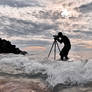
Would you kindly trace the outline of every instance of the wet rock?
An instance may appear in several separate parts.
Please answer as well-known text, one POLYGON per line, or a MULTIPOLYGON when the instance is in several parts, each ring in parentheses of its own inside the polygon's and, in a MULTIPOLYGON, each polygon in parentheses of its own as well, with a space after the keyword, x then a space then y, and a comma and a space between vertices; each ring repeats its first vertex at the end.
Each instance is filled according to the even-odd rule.
POLYGON ((4 39, 1 39, 0 37, 0 53, 9 53, 20 54, 24 55, 28 53, 25 51, 23 51, 18 48, 14 45, 11 44, 11 42, 4 39))
POLYGON ((25 79, 27 80, 23 79, 17 79, 19 80, 15 79, 7 79, 9 80, 5 79, 0 79, 0 92, 50 92, 46 85, 40 81, 33 79, 34 80, 25 79))
POLYGON ((90 85, 90 83, 78 85, 72 85, 70 86, 71 85, 62 84, 58 84, 53 88, 53 92, 92 92, 92 81, 90 85))
POLYGON ((68 87, 67 86, 63 84, 58 84, 53 88, 53 92, 59 92, 59 91, 64 89, 68 87))

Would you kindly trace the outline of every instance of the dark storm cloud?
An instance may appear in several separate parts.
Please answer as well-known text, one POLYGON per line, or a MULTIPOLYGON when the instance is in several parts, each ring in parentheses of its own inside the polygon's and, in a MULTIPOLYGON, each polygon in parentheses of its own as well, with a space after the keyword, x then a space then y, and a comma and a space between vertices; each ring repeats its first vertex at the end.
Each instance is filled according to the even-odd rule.
POLYGON ((20 7, 33 6, 42 6, 39 4, 40 3, 34 0, 27 1, 23 0, 22 1, 10 0, 0 0, 0 5, 7 5, 11 7, 20 7))
POLYGON ((44 34, 45 36, 45 32, 52 29, 52 30, 56 30, 58 28, 57 25, 53 24, 45 23, 41 23, 37 22, 39 23, 35 22, 22 20, 20 20, 13 18, 1 17, 0 20, 0 25, 4 27, 1 29, 0 30, 1 31, 5 34, 7 34, 9 36, 20 36, 33 34, 34 35, 39 35, 44 34), (8 23, 10 24, 6 24, 6 21, 10 22, 8 23))
POLYGON ((80 11, 80 12, 85 13, 87 13, 92 12, 92 3, 88 3, 90 4, 86 4, 79 7, 80 11))

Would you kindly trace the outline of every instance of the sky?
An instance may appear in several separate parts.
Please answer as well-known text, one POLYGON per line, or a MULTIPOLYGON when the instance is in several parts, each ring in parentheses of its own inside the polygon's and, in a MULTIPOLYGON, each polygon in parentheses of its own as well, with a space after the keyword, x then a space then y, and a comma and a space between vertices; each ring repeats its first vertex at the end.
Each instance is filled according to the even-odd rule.
POLYGON ((3 38, 4 38, 12 42, 12 44, 16 44, 18 47, 23 48, 27 48, 27 50, 33 47, 33 49, 37 47, 35 47, 36 45, 39 50, 40 47, 44 49, 45 48, 52 44, 53 40, 53 35, 57 34, 60 30, 62 32, 70 38, 72 45, 72 51, 92 51, 92 0, 0 0, 0 37, 3 38))

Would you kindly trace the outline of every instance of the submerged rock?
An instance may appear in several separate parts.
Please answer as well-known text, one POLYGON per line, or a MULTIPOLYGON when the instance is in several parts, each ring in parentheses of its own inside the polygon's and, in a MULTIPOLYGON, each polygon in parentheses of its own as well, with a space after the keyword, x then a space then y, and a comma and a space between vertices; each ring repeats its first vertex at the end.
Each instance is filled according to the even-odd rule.
POLYGON ((0 37, 0 53, 9 53, 20 54, 24 55, 28 53, 25 51, 23 51, 18 48, 14 45, 11 44, 11 42, 4 39, 1 39, 0 37))

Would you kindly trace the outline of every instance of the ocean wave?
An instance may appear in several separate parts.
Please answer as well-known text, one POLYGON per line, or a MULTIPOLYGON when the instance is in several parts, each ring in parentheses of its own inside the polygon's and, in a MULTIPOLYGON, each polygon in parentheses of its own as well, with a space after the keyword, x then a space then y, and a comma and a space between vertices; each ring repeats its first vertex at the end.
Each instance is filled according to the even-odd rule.
POLYGON ((8 55, 3 55, 5 56, 1 55, 0 58, 1 58, 0 63, 0 72, 2 72, 6 73, 7 76, 7 72, 9 74, 15 75, 15 76, 19 74, 21 76, 19 77, 26 76, 24 77, 29 76, 29 78, 34 77, 39 77, 44 78, 46 82, 47 82, 52 86, 54 86, 58 84, 68 84, 73 85, 77 84, 78 85, 87 83, 92 81, 92 65, 91 67, 92 63, 92 59, 86 60, 87 59, 83 60, 71 59, 68 61, 62 62, 64 61, 52 61, 44 59, 43 60, 33 59, 31 57, 33 56, 27 57, 29 56, 25 56, 25 57, 21 55, 14 55, 10 54, 8 55))

